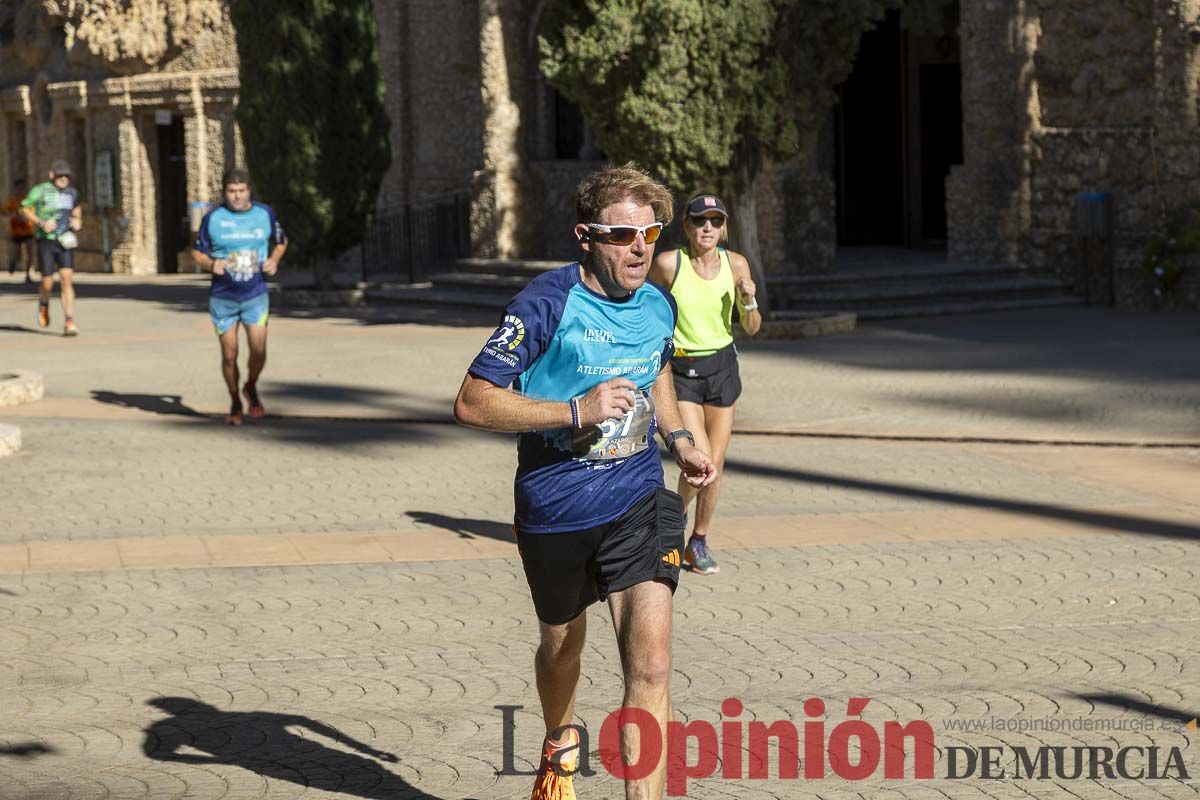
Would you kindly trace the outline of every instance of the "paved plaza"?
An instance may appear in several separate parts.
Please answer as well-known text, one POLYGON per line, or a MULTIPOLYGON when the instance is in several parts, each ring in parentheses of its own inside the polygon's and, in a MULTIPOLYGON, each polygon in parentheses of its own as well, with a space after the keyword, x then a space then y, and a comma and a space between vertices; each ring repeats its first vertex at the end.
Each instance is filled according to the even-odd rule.
MULTIPOLYGON (((234 429, 219 423, 225 397, 201 280, 83 277, 77 317, 83 336, 61 339, 59 307, 49 334, 35 329, 33 294, 0 275, 0 370, 36 370, 46 378, 43 402, 0 410, 0 422, 20 426, 24 449, 0 463, 0 800, 367 798, 503 799, 528 797, 531 765, 542 739, 531 665, 538 630, 510 533, 514 439, 453 426, 449 408, 465 368, 490 329, 490 315, 394 308, 273 311, 269 360, 261 387, 269 418, 234 429), (507 754, 505 712, 515 721, 507 754)), ((826 740, 845 719, 849 698, 871 698, 860 717, 880 733, 888 722, 926 721, 936 736, 934 779, 884 779, 882 767, 864 779, 781 779, 772 748, 768 779, 749 779, 756 758, 744 737, 725 753, 743 756, 743 777, 690 779, 689 798, 1195 798, 1199 793, 1200 702, 1200 315, 1138 315, 1069 308, 875 324, 843 336, 742 344, 745 387, 713 544, 723 570, 711 578, 684 575, 676 597, 674 699, 680 722, 823 722, 826 740), (1136 772, 1156 747, 1160 773, 1174 749, 1189 777, 1073 777, 947 780, 948 752, 1037 747, 1139 749, 1129 762, 1136 772), (742 701, 740 716, 721 715, 727 697, 742 701), (808 698, 824 700, 824 716, 806 714, 808 698)), ((577 709, 597 775, 575 781, 580 800, 623 797, 620 783, 600 767, 600 728, 621 697, 620 666, 606 609, 594 608, 577 709)))

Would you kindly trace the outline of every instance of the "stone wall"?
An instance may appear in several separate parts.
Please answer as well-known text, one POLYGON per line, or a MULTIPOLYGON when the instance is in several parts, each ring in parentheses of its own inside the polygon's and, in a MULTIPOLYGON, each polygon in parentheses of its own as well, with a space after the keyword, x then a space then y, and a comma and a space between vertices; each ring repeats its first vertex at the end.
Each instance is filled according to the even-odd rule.
POLYGON ((536 227, 539 235, 533 249, 527 253, 527 257, 548 260, 560 260, 565 263, 577 260, 581 257, 581 249, 573 234, 576 223, 575 192, 580 182, 591 172, 604 166, 603 162, 559 160, 555 161, 537 161, 530 164, 534 177, 534 194, 537 212, 528 216, 528 224, 536 227))
POLYGON ((767 183, 772 189, 760 195, 758 202, 760 234, 764 260, 763 269, 768 274, 817 274, 832 270, 836 250, 837 228, 833 171, 825 152, 827 145, 819 142, 808 157, 798 158, 781 165, 769 165, 766 175, 767 183))
POLYGON ((1028 13, 1025 0, 988 0, 984 2, 962 4, 960 34, 962 65, 964 164, 953 169, 947 181, 948 256, 951 260, 981 263, 1021 263, 1023 245, 1029 225, 1029 175, 1033 133, 1039 119, 1038 100, 1032 74, 1039 22, 1028 13))
POLYGON ((951 258, 977 262, 1007 262, 1075 281, 1082 260, 1075 230, 1075 197, 1080 192, 1109 191, 1114 199, 1114 270, 1117 305, 1133 309, 1150 306, 1140 268, 1145 241, 1164 223, 1165 211, 1200 196, 1200 147, 1197 99, 1200 95, 1200 2, 1189 0, 1110 0, 1100 3, 1054 0, 989 0, 985 3, 964 3, 962 26, 965 164, 953 172, 947 184, 951 258))
POLYGON ((482 168, 482 102, 480 88, 480 16, 478 0, 406 0, 402 2, 377 2, 375 6, 380 38, 380 58, 387 86, 386 107, 390 118, 394 158, 381 187, 380 205, 387 206, 422 200, 436 195, 467 191, 474 173, 482 168))

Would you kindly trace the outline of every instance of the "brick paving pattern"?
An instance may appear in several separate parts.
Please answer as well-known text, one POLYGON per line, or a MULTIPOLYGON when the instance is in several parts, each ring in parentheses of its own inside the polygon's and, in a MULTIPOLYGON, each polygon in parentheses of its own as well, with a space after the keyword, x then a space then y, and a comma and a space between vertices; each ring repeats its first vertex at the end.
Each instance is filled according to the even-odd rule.
MULTIPOLYGON (((85 334, 74 342, 31 332, 31 298, 0 276, 0 366, 44 373, 47 399, 3 414, 23 430, 24 450, 0 462, 0 800, 423 798, 491 800, 528 797, 530 777, 504 775, 502 705, 517 705, 514 766, 528 770, 541 742, 531 665, 537 626, 505 523, 512 515, 513 440, 439 424, 486 323, 387 310, 285 312, 273 317, 271 358, 263 387, 273 418, 234 431, 212 420, 223 402, 215 349, 194 279, 152 284, 86 276, 78 315, 85 334)), ((745 345, 743 427, 855 434, 852 440, 737 435, 714 540, 723 570, 717 578, 685 576, 677 597, 673 692, 679 720, 719 722, 726 697, 745 703, 739 720, 806 722, 804 699, 824 699, 826 734, 842 722, 849 697, 869 697, 866 722, 926 720, 935 730, 940 777, 949 746, 1004 746, 1179 747, 1192 780, 901 780, 778 780, 691 780, 689 798, 915 798, 1196 798, 1200 763, 1187 722, 1200 714, 1200 525, 1199 384, 1196 315, 1149 317, 1079 309, 880 324, 841 338, 745 345), (1178 443, 1170 449, 890 441, 876 436, 1178 443), (993 727, 1050 720, 1100 729, 1007 731, 993 727)), ((620 667, 606 610, 593 608, 578 707, 597 769, 600 725, 621 698, 620 667)), ((581 800, 623 796, 618 782, 604 773, 576 781, 581 800)))

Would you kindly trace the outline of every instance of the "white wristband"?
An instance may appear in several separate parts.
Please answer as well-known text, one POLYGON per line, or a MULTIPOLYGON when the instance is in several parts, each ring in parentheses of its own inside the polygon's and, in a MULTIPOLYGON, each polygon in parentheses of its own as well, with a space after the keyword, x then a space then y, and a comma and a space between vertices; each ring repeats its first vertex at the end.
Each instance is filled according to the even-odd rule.
POLYGON ((753 311, 758 309, 758 304, 756 298, 751 305, 743 305, 743 310, 747 312, 753 311))

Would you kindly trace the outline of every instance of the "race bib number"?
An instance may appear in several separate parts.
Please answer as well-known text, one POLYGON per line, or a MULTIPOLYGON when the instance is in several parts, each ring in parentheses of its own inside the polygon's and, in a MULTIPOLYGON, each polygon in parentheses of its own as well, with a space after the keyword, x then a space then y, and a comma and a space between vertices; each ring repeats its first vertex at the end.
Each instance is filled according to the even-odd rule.
POLYGON ((655 416, 655 408, 651 394, 642 390, 636 390, 634 407, 620 419, 609 420, 595 427, 576 432, 573 441, 573 453, 576 458, 593 461, 624 459, 650 447, 650 428, 655 416))
POLYGON ((261 268, 256 250, 233 251, 228 256, 229 265, 226 270, 235 282, 245 282, 250 280, 261 268))

